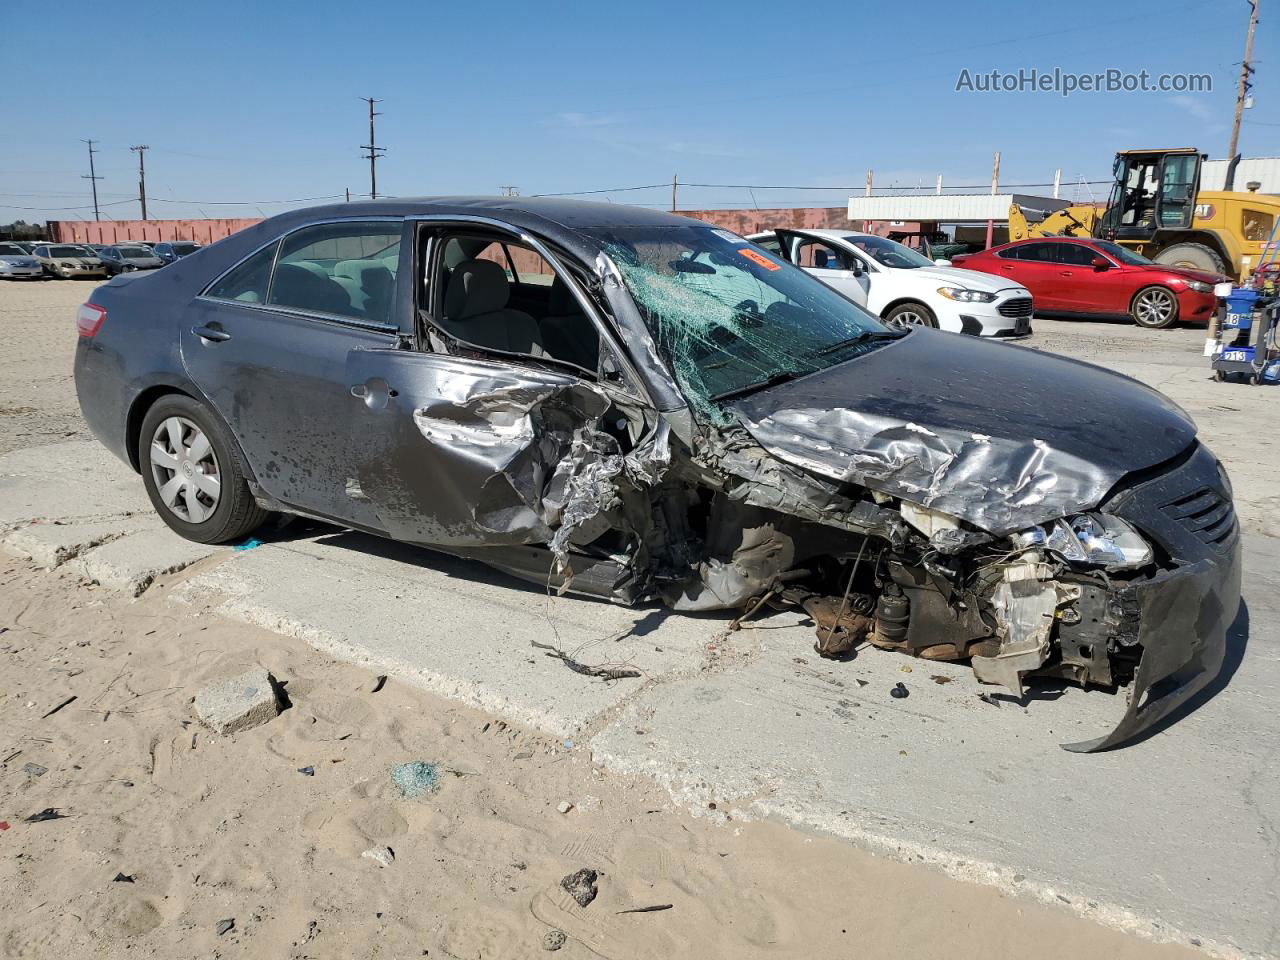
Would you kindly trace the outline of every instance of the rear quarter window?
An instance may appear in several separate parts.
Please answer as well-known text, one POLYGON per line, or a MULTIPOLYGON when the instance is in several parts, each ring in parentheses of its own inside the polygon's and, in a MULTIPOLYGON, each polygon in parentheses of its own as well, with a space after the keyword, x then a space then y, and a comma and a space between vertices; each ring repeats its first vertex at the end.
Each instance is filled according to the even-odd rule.
POLYGON ((210 286, 204 295, 213 298, 251 303, 262 303, 266 301, 276 251, 279 245, 278 241, 256 253, 234 268, 210 286))

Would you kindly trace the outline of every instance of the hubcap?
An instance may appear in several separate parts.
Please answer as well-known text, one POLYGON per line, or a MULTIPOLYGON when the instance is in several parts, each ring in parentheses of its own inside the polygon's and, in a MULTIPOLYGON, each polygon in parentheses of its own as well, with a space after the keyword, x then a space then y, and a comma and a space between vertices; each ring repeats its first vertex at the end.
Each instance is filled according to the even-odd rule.
POLYGON ((189 523, 199 523, 208 519, 217 507, 220 496, 220 469, 209 439, 197 425, 186 418, 174 416, 166 419, 157 426, 149 448, 149 457, 152 476, 162 502, 174 515, 189 523))
POLYGON ((1142 295, 1136 305, 1136 311, 1140 320, 1144 323, 1151 325, 1161 324, 1169 320, 1173 313, 1174 305, 1172 297, 1163 291, 1153 290, 1142 295))

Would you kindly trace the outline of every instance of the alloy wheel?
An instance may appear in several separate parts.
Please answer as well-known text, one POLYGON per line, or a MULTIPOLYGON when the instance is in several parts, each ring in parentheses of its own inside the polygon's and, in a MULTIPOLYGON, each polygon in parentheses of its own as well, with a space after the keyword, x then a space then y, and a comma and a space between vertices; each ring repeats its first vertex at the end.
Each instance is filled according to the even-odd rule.
POLYGON ((200 523, 211 517, 218 505, 221 493, 221 473, 215 452, 205 432, 192 421, 184 417, 174 416, 161 421, 154 433, 149 449, 150 470, 161 501, 175 516, 188 523, 200 523))
POLYGON ((900 311, 896 313, 892 320, 888 321, 889 325, 896 327, 903 328, 911 326, 931 326, 929 319, 919 312, 915 310, 900 311))
POLYGON ((1134 314, 1139 323, 1145 326, 1158 327, 1167 324, 1172 318, 1176 310, 1176 304, 1172 295, 1168 292, 1161 289, 1151 289, 1142 293, 1134 303, 1134 314))

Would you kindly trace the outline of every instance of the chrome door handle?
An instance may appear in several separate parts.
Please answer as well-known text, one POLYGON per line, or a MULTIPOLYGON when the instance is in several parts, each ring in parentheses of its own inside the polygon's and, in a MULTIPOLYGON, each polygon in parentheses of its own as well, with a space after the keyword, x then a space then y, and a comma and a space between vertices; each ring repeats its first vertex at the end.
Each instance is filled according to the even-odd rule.
POLYGON ((192 328, 192 332, 203 340, 213 342, 224 342, 231 339, 231 335, 219 327, 205 325, 192 328))

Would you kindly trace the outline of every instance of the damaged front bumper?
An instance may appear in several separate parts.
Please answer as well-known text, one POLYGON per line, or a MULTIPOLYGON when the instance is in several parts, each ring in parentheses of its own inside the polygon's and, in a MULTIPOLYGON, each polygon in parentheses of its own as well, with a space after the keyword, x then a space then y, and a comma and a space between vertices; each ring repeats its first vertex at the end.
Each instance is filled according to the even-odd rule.
POLYGON ((1120 600, 1135 602, 1140 625, 1137 639, 1142 653, 1133 679, 1127 690, 1127 710, 1118 725, 1108 734, 1089 740, 1062 745, 1072 752, 1092 752, 1111 748, 1150 728, 1218 677, 1225 655, 1227 634, 1239 607, 1241 578, 1239 537, 1234 535, 1228 548, 1217 558, 1205 558, 1191 565, 1159 574, 1153 579, 1122 588, 1120 600))

